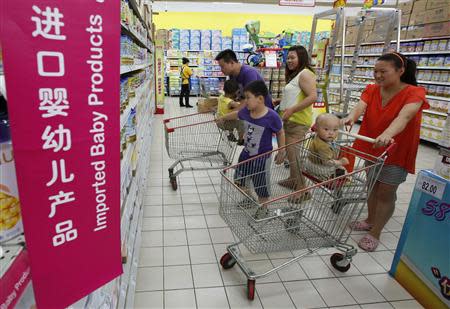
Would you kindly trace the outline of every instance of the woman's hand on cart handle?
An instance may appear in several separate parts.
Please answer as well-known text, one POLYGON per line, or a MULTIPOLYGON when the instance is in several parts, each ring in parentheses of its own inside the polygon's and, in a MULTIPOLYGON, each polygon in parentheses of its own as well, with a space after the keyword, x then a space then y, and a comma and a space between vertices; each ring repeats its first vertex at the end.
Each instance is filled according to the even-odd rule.
POLYGON ((393 137, 388 134, 383 133, 377 137, 374 141, 374 143, 373 148, 386 147, 390 145, 390 144, 394 144, 395 141, 394 141, 393 137))
POLYGON ((226 120, 222 117, 218 117, 220 118, 216 118, 215 121, 215 122, 220 125, 224 123, 225 121, 226 120))
POLYGON ((286 156, 286 154, 285 149, 279 149, 275 157, 275 162, 278 166, 279 165, 283 163, 286 156))

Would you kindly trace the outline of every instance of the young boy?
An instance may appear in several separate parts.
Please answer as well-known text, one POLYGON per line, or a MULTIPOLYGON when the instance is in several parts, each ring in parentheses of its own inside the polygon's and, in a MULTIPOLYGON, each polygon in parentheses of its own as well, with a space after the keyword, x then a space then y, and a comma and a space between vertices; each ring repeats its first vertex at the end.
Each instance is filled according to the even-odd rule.
MULTIPOLYGON (((218 101, 217 116, 222 117, 229 113, 233 111, 238 107, 239 107, 239 103, 234 101, 236 99, 237 93, 239 90, 239 84, 234 80, 227 80, 224 84, 224 95, 219 96, 218 101)), ((220 128, 229 132, 228 137, 229 140, 235 142, 237 141, 233 133, 235 128, 238 132, 239 140, 237 145, 244 145, 243 137, 244 133, 243 126, 242 122, 238 120, 231 120, 224 123, 217 124, 220 128)))
POLYGON ((309 161, 314 164, 324 166, 320 169, 322 176, 340 176, 345 174, 345 169, 342 167, 350 163, 346 157, 339 158, 339 150, 334 143, 334 142, 337 137, 340 124, 339 118, 332 114, 326 113, 320 115, 316 118, 315 127, 316 134, 309 146, 310 153, 308 157, 309 161))
MULTIPOLYGON (((243 120, 245 129, 244 144, 244 148, 239 157, 239 163, 273 150, 272 141, 272 134, 276 134, 279 148, 285 146, 285 138, 281 119, 277 113, 265 105, 265 98, 268 94, 268 90, 264 82, 259 80, 250 83, 244 89, 244 93, 246 106, 237 113, 232 113, 225 115, 218 121, 238 119, 243 120)), ((241 187, 246 187, 245 182, 247 178, 251 178, 260 204, 267 202, 270 195, 267 179, 270 175, 267 169, 271 165, 270 154, 246 162, 238 165, 235 174, 235 183, 241 187)), ((261 219, 267 216, 268 212, 267 207, 259 207, 255 215, 255 219, 261 219)), ((275 164, 281 164, 284 160, 285 154, 284 149, 278 152, 275 158, 275 164)))

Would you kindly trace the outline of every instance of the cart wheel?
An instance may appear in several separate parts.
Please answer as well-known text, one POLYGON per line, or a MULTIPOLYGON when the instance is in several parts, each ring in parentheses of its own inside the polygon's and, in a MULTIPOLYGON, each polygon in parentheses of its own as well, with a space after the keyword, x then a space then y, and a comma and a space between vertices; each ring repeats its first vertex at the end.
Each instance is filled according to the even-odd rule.
POLYGON ((176 177, 170 177, 170 182, 173 190, 176 191, 178 187, 177 182, 177 181, 176 177))
POLYGON ((249 300, 254 300, 255 288, 255 280, 251 279, 248 279, 247 286, 247 291, 248 295, 247 295, 249 300))
POLYGON ((220 262, 221 266, 225 269, 229 269, 233 267, 235 265, 236 261, 232 256, 231 254, 227 252, 221 257, 220 262))
POLYGON ((173 176, 173 168, 169 168, 171 169, 168 169, 169 177, 172 178, 173 176))
POLYGON ((344 255, 340 253, 335 253, 330 257, 330 261, 333 267, 337 270, 341 272, 347 272, 350 268, 351 265, 349 261, 346 266, 341 266, 336 263, 344 259, 344 255))

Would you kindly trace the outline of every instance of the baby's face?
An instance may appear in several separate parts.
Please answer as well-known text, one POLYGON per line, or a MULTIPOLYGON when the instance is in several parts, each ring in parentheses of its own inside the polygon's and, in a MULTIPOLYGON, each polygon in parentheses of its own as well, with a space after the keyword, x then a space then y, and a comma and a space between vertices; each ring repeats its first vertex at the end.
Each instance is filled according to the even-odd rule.
POLYGON ((320 138, 325 141, 328 142, 335 140, 338 134, 339 126, 339 120, 329 119, 325 119, 318 123, 317 126, 317 133, 320 138))

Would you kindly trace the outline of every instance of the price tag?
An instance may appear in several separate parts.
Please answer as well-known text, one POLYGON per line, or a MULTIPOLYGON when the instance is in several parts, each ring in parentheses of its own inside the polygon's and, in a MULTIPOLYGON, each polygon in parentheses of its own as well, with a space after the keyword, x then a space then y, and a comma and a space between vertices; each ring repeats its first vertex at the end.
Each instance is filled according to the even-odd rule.
POLYGON ((446 184, 443 182, 437 180, 428 176, 421 174, 420 174, 416 182, 416 189, 426 193, 440 200, 442 198, 445 188, 446 184))

